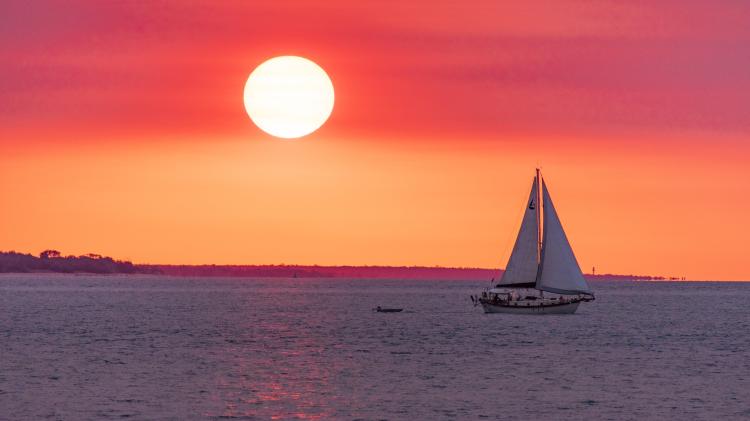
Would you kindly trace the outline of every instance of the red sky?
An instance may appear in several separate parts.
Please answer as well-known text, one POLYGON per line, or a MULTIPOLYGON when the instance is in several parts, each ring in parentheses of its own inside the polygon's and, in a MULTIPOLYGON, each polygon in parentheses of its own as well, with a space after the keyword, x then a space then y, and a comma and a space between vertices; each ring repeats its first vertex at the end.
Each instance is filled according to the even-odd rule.
POLYGON ((0 249, 37 252, 50 246, 72 254, 96 252, 141 262, 190 263, 401 264, 502 267, 510 251, 535 165, 541 165, 574 249, 584 271, 673 275, 701 279, 750 279, 744 239, 750 237, 750 137, 750 5, 745 2, 516 2, 305 2, 189 2, 3 1, 0 8, 0 249), (247 117, 242 102, 243 85, 251 69, 272 56, 293 54, 309 58, 326 69, 334 83, 337 101, 331 118, 318 132, 297 141, 279 141, 259 131, 247 117))

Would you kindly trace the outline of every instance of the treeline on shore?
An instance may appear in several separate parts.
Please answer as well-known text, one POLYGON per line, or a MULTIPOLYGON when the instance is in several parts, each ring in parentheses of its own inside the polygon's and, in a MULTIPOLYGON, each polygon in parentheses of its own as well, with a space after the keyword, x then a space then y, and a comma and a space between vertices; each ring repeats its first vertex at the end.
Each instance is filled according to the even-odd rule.
MULTIPOLYGON (((493 282, 500 279, 503 271, 499 269, 436 267, 413 266, 348 266, 286 265, 141 265, 92 253, 79 256, 63 256, 58 250, 45 250, 37 256, 15 252, 0 252, 0 273, 18 273, 41 272, 68 273, 124 274, 158 274, 172 276, 219 277, 316 278, 392 279, 427 280, 472 280, 493 282)), ((587 279, 659 280, 672 278, 635 275, 601 274, 597 275, 585 275, 587 279)))
POLYGON ((22 273, 35 272, 82 273, 115 274, 151 273, 145 268, 128 261, 122 261, 92 253, 79 256, 68 255, 64 257, 58 250, 45 250, 37 256, 19 253, 13 251, 7 252, 0 252, 0 271, 5 273, 14 272, 22 273))

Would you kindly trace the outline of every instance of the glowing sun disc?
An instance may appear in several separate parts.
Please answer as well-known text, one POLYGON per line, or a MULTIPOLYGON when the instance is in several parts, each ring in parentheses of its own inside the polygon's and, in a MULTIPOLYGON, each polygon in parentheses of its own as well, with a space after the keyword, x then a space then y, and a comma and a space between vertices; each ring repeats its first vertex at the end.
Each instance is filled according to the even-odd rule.
POLYGON ((326 72, 315 63, 305 58, 296 56, 279 56, 266 61, 255 68, 248 78, 244 90, 244 102, 245 108, 252 121, 263 131, 274 136, 288 139, 297 138, 310 134, 322 126, 331 114, 334 103, 334 92, 332 83, 326 72))

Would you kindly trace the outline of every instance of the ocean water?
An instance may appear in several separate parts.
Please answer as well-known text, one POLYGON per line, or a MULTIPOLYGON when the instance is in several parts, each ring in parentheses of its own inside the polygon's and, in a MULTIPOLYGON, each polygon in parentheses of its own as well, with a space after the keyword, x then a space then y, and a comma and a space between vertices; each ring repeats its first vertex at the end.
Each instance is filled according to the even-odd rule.
POLYGON ((468 300, 486 284, 463 281, 410 281, 311 279, 204 279, 124 276, 4 275, 0 277, 0 420, 176 419, 363 419, 367 420, 514 419, 750 419, 750 283, 716 283, 592 282, 598 300, 582 305, 574 316, 485 315, 468 300), (371 311, 375 305, 405 307, 404 313, 386 314, 371 311))

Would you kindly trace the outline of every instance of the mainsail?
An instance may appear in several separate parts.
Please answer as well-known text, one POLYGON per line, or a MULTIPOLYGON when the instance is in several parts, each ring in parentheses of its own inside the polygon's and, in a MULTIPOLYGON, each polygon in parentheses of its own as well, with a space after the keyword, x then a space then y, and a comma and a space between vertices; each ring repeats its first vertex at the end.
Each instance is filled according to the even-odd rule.
POLYGON ((584 278, 562 226, 553 204, 545 183, 543 181, 543 222, 544 230, 540 269, 536 282, 536 289, 562 294, 577 294, 582 293, 591 294, 591 290, 584 278))
POLYGON ((520 228, 514 247, 501 280, 498 285, 506 286, 506 285, 535 287, 538 269, 538 246, 539 226, 537 214, 539 203, 537 203, 538 199, 538 184, 537 179, 535 176, 520 228))

